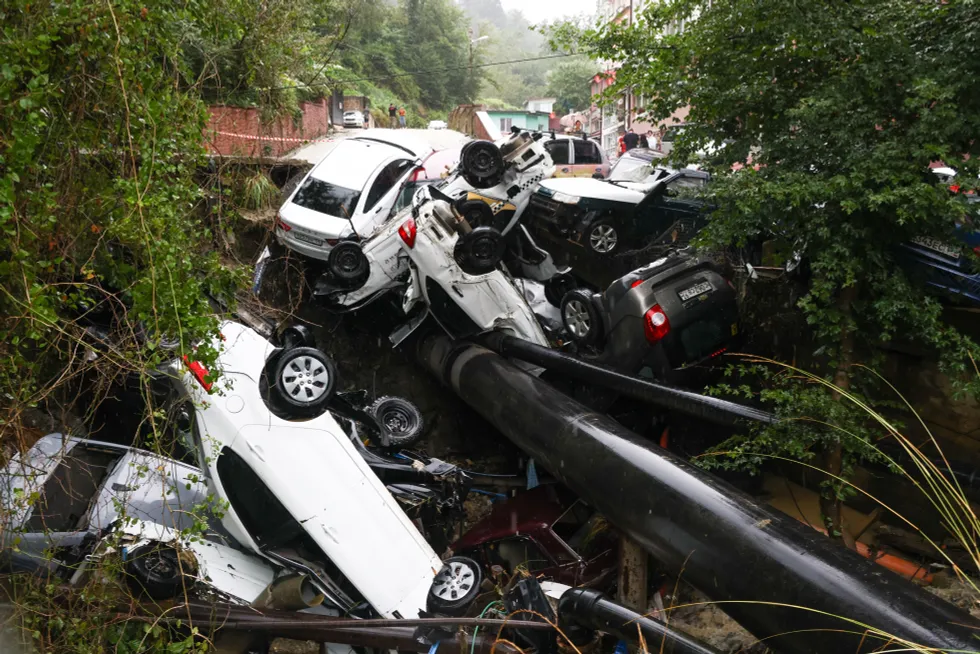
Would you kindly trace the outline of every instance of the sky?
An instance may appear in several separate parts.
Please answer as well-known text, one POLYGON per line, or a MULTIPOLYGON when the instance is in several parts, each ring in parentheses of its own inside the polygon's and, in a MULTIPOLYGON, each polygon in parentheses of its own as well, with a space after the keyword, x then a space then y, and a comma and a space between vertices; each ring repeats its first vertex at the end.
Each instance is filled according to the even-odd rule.
POLYGON ((531 23, 538 23, 564 17, 585 13, 592 15, 596 9, 596 0, 501 0, 502 7, 508 11, 516 9, 521 11, 531 23))

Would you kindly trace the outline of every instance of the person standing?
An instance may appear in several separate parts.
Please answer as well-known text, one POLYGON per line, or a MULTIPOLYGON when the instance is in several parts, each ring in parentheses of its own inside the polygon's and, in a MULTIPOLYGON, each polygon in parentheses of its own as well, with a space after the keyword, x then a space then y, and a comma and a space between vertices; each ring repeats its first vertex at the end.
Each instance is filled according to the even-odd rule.
POLYGON ((649 148, 649 140, 647 134, 641 134, 639 137, 639 141, 638 148, 649 148))
POLYGON ((396 121, 396 117, 397 109, 395 105, 391 103, 388 108, 390 128, 395 128, 397 124, 396 121))
POLYGON ((406 111, 404 107, 399 108, 398 112, 399 122, 401 128, 406 128, 406 111))
POLYGON ((626 152, 627 151, 632 150, 638 146, 639 141, 639 137, 631 127, 623 137, 626 152))
POLYGON ((370 112, 366 107, 363 111, 363 118, 364 122, 363 126, 366 130, 370 125, 370 112))

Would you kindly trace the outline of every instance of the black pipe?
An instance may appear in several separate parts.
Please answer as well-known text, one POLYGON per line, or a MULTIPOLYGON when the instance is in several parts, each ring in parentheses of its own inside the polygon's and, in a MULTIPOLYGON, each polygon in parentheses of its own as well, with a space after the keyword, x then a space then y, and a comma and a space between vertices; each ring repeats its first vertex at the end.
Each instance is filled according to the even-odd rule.
POLYGON ((601 593, 593 589, 573 588, 563 593, 558 604, 559 626, 576 625, 613 635, 634 645, 640 645, 639 636, 641 632, 646 645, 646 651, 668 654, 721 654, 718 650, 660 621, 643 616, 604 597, 601 593))
POLYGON ((607 388, 623 395, 667 409, 726 426, 742 424, 746 421, 768 423, 777 422, 776 417, 771 413, 722 399, 699 394, 618 372, 602 365, 586 361, 524 340, 498 333, 491 333, 481 337, 481 344, 504 356, 519 359, 580 380, 607 388))
POLYGON ((941 649, 980 650, 980 621, 827 538, 817 531, 756 500, 679 457, 634 434, 610 418, 595 413, 492 352, 472 344, 453 345, 444 335, 423 340, 419 351, 420 359, 467 403, 561 481, 652 554, 665 567, 700 590, 757 637, 777 651, 810 653, 856 652, 878 648, 890 636, 941 649), (863 625, 869 625, 881 631, 865 635, 863 625))

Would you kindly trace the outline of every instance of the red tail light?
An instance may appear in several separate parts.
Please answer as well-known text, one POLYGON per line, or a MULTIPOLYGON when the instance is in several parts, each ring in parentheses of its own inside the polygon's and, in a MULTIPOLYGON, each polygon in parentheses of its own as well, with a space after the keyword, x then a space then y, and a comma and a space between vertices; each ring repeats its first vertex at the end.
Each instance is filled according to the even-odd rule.
POLYGON ((636 287, 642 284, 645 280, 640 279, 642 280, 637 280, 632 283, 630 287, 631 289, 636 287))
POLYGON ((417 230, 416 224, 413 218, 408 218, 398 230, 398 234, 409 248, 413 248, 416 240, 417 230))
POLYGON ((670 324, 665 312, 658 303, 648 310, 644 317, 644 333, 646 338, 650 344, 656 344, 666 336, 670 330, 670 324))
POLYGON ((284 222, 282 220, 280 215, 276 213, 275 222, 275 227, 282 230, 286 232, 291 231, 292 227, 284 222))
POLYGON ((184 355, 183 359, 189 370, 194 377, 206 392, 210 393, 213 386, 213 384, 205 380, 210 372, 199 362, 190 360, 188 356, 184 355))

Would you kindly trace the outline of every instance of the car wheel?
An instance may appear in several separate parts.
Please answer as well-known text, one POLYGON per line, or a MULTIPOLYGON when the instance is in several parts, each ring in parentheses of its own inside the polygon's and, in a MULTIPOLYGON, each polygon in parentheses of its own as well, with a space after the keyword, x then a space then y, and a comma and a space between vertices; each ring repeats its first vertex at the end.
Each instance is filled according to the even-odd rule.
POLYGON ((587 245, 593 252, 604 255, 610 254, 617 248, 619 236, 616 229, 606 221, 600 220, 590 225, 587 230, 586 237, 587 245))
POLYGON ((299 324, 286 327, 282 330, 278 340, 282 348, 288 350, 300 347, 315 347, 315 339, 310 329, 304 325, 299 324))
POLYGON ((473 141, 461 153, 460 167, 464 180, 475 188, 489 188, 498 184, 504 170, 504 161, 499 149, 494 143, 487 141, 473 141))
POLYGON ((286 413, 304 417, 310 417, 322 414, 333 394, 336 385, 337 373, 334 363, 320 350, 309 347, 297 347, 284 352, 276 358, 270 383, 270 391, 286 413))
POLYGON ((482 575, 479 565, 473 560, 467 557, 456 556, 447 559, 444 563, 442 568, 433 580, 427 599, 426 608, 428 612, 451 617, 462 617, 480 592, 480 585, 482 581, 482 575))
POLYGON ((492 226, 493 222, 493 212, 489 205, 485 202, 478 200, 468 200, 460 203, 456 208, 458 212, 467 223, 473 228, 484 226, 492 226))
MULTIPOLYGON (((184 588, 184 575, 181 568, 188 565, 180 561, 178 552, 172 547, 157 543, 151 543, 137 548, 130 553, 125 565, 125 569, 130 583, 134 590, 142 593, 154 600, 172 599, 180 595, 184 588)), ((192 581, 188 579, 188 585, 192 581)))
POLYGON ((602 324, 598 309, 593 302, 591 293, 583 289, 574 289, 565 295, 561 303, 561 314, 563 326, 573 341, 583 345, 594 345, 598 343, 602 332, 602 324))
POLYGON ((546 300, 554 307, 560 308, 562 300, 568 292, 575 289, 577 284, 574 278, 569 274, 565 273, 556 275, 544 283, 544 292, 546 300))
POLYGON ((419 440, 423 432, 423 418, 417 406, 408 400, 398 397, 387 396, 377 399, 366 411, 375 418, 379 427, 387 438, 389 447, 408 447, 419 440))
POLYGON ((362 287, 368 279, 370 268, 366 255, 358 244, 351 241, 344 241, 335 246, 330 252, 327 262, 328 269, 337 283, 349 290, 355 290, 362 287))
POLYGON ((499 231, 491 227, 481 226, 460 237, 454 249, 454 258, 464 272, 471 275, 482 275, 494 270, 503 258, 505 247, 504 239, 499 231))

